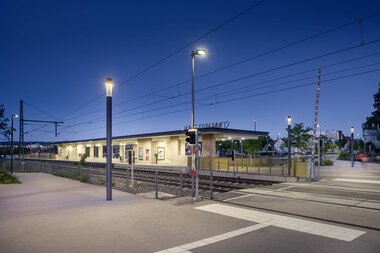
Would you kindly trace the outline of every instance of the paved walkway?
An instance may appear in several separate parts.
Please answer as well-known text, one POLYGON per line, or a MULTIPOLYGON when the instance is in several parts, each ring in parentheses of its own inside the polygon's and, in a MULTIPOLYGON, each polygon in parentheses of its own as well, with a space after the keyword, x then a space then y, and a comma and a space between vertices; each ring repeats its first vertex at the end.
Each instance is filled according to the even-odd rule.
MULTIPOLYGON (((41 173, 17 174, 23 184, 7 185, 0 185, 0 252, 34 252, 38 253, 65 252, 108 252, 194 252, 303 252, 311 243, 319 246, 307 249, 309 253, 326 252, 378 252, 379 247, 378 240, 380 232, 359 228, 324 222, 259 210, 206 201, 195 203, 190 198, 182 198, 165 201, 154 200, 114 190, 113 193, 114 201, 105 201, 105 188, 41 173)), ((305 204, 299 204, 298 208, 305 209, 305 204)), ((318 207, 314 212, 319 212, 325 208, 318 207)), ((266 201, 274 207, 274 202, 266 201)))

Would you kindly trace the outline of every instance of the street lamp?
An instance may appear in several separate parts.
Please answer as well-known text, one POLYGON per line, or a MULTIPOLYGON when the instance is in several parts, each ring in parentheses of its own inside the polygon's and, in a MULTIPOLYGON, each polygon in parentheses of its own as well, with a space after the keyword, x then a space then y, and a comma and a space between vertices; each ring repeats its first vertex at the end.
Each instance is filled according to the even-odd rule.
MULTIPOLYGON (((192 159, 194 167, 192 173, 192 196, 196 198, 195 199, 197 202, 199 199, 199 186, 198 165, 198 134, 196 131, 195 145, 195 149, 193 145, 192 159), (195 192, 194 189, 194 180, 195 182, 195 192)), ((195 115, 194 100, 195 102, 194 95, 194 81, 195 57, 196 55, 201 56, 206 56, 208 52, 204 49, 196 49, 194 52, 193 50, 191 55, 192 65, 192 115, 192 119, 191 126, 193 130, 195 127, 195 115)))
POLYGON ((288 124, 288 176, 292 175, 291 174, 291 129, 292 117, 290 116, 289 115, 287 120, 288 124))
POLYGON ((106 83, 105 81, 106 89, 106 143, 107 147, 106 166, 106 200, 112 200, 112 96, 113 82, 111 78, 106 78, 106 83))
POLYGON ((14 114, 12 114, 11 125, 11 175, 13 175, 13 160, 14 146, 13 148, 14 144, 13 141, 14 125, 14 118, 18 118, 18 115, 14 114))
POLYGON ((321 159, 322 161, 321 156, 321 127, 318 123, 317 128, 319 129, 318 144, 318 180, 320 176, 320 169, 321 159))
POLYGON ((241 157, 243 157, 243 142, 245 139, 243 136, 241 139, 241 157))
POLYGON ((351 129, 351 167, 354 167, 354 127, 351 127, 350 131, 351 129))

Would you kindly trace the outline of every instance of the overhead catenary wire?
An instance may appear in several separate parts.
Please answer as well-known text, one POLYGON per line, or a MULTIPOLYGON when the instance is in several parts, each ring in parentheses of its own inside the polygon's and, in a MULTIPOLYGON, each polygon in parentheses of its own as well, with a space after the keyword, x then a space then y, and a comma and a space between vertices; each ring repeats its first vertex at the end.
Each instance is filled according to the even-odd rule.
MULTIPOLYGON (((380 42, 380 39, 376 39, 362 44, 358 44, 341 49, 319 55, 308 58, 283 65, 273 68, 243 76, 241 77, 218 83, 201 88, 196 89, 195 92, 197 93, 236 82, 240 81, 254 77, 272 72, 290 67, 318 59, 337 54, 352 50, 360 47, 364 47, 372 44, 380 42)), ((154 105, 165 102, 169 100, 188 95, 192 92, 188 91, 190 92, 185 92, 171 97, 148 103, 123 110, 119 112, 114 113, 113 116, 115 116, 131 111, 154 105)), ((74 125, 87 124, 92 124, 89 122, 97 121, 105 118, 105 116, 101 116, 90 120, 84 121, 81 123, 74 124, 74 125)), ((368 56, 360 56, 362 57, 357 57, 357 59, 361 59, 368 56)), ((369 55, 379 55, 379 52, 374 53, 369 55)), ((349 62, 352 60, 342 61, 342 63, 349 62)), ((340 63, 335 63, 330 66, 333 66, 340 63)))
MULTIPOLYGON (((322 32, 307 37, 287 44, 264 52, 254 56, 222 67, 217 69, 198 76, 194 79, 199 79, 219 72, 228 69, 259 58, 270 54, 299 44, 319 37, 347 27, 352 25, 377 16, 380 15, 380 12, 378 12, 360 19, 355 20, 342 25, 340 25, 322 32)), ((132 102, 145 97, 151 96, 166 90, 182 85, 191 81, 191 79, 188 79, 168 86, 164 88, 158 89, 149 93, 128 100, 128 101, 120 103, 114 105, 115 107, 123 104, 132 102)), ((360 44, 361 45, 365 44, 361 39, 360 44)))
POLYGON ((56 120, 60 120, 58 118, 54 116, 49 113, 46 112, 41 109, 39 109, 39 108, 24 100, 23 101, 24 103, 28 105, 32 108, 40 112, 41 113, 46 115, 56 120))
MULTIPOLYGON (((267 0, 260 0, 239 13, 230 18, 221 24, 215 27, 193 40, 187 43, 183 46, 166 56, 162 58, 140 71, 121 83, 119 83, 119 88, 129 82, 130 82, 145 73, 152 69, 158 65, 164 62, 175 55, 197 42, 214 32, 220 29, 226 25, 246 14, 255 9, 265 2, 267 0)), ((87 106, 102 97, 104 95, 100 95, 86 103, 80 106, 76 109, 63 116, 63 119, 75 112, 87 106)))
MULTIPOLYGON (((335 66, 353 61, 380 54, 380 52, 376 52, 376 53, 366 55, 339 62, 317 67, 309 70, 299 72, 294 74, 288 75, 259 83, 256 85, 267 83, 271 81, 276 81, 301 74, 313 71, 314 70, 320 68, 326 68, 330 67, 335 66)), ((70 126, 66 126, 63 130, 67 129, 71 127, 82 125, 88 125, 96 123, 102 121, 103 118, 104 120, 104 116, 102 116, 88 121, 84 121, 70 126)), ((128 112, 146 107, 150 105, 154 105, 160 103, 168 101, 168 99, 163 99, 165 100, 161 100, 154 102, 135 107, 128 110, 123 111, 123 113, 128 112)), ((189 94, 190 93, 183 93, 179 95, 174 97, 172 99, 182 96, 189 94)), ((196 89, 195 92, 199 92, 199 90, 203 90, 208 87, 203 87, 205 88, 196 89)), ((114 116, 121 114, 122 114, 120 111, 119 113, 115 113, 114 116)), ((235 86, 234 88, 235 92, 237 90, 235 86)), ((211 96, 214 98, 215 94, 211 96)), ((119 118, 121 117, 117 117, 115 118, 119 118)), ((216 85, 219 86, 219 84, 216 85)), ((249 85, 250 86, 254 84, 249 85)))
MULTIPOLYGON (((327 68, 347 63, 351 62, 356 61, 370 57, 375 56, 380 54, 380 52, 377 52, 369 54, 363 56, 351 58, 347 60, 341 61, 334 63, 322 66, 319 66, 315 68, 300 72, 280 77, 262 82, 263 84, 266 83, 279 80, 282 79, 298 75, 305 73, 311 72, 319 69, 320 68, 327 68)), ((104 109, 100 109, 102 110, 95 110, 91 112, 84 114, 79 115, 73 119, 78 118, 102 111, 104 111, 104 109)), ((79 123, 75 123, 69 125, 72 126, 82 125, 84 121, 86 125, 89 121, 92 121, 103 118, 105 117, 99 117, 101 118, 97 118, 90 120, 83 121, 79 123)), ((176 97, 189 94, 179 93, 176 97)), ((114 105, 115 108, 118 105, 114 105)), ((160 102, 162 101, 158 101, 156 102, 160 102)), ((66 122, 69 121, 68 119, 66 122)), ((228 92, 230 91, 225 91, 228 92)), ((214 96, 216 95, 211 95, 214 96)), ((172 97, 167 97, 170 98, 172 97)), ((134 109, 129 109, 132 110, 134 109)))
MULTIPOLYGON (((311 82, 307 83, 284 88, 257 93, 238 97, 219 101, 213 102, 207 104, 201 105, 196 106, 197 109, 231 102, 238 101, 258 96, 266 95, 286 91, 296 89, 313 85, 315 85, 315 82, 311 82)), ((149 116, 146 116, 131 120, 114 123, 113 125, 118 125, 131 123, 139 121, 158 117, 177 113, 179 112, 188 111, 192 110, 189 107, 184 109, 178 109, 173 111, 167 112, 162 113, 149 116)), ((338 80, 354 77, 358 76, 372 73, 380 71, 380 69, 371 70, 337 77, 321 81, 321 84, 332 82, 338 80)), ((104 126, 100 127, 93 127, 85 131, 92 131, 104 128, 104 126)))

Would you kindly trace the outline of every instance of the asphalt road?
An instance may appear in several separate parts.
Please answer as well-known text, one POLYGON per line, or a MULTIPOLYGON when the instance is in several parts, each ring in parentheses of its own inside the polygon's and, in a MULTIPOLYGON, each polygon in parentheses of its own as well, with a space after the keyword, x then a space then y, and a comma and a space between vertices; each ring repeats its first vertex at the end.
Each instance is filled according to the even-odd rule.
POLYGON ((372 220, 372 224, 379 220, 379 211, 306 201, 267 196, 257 196, 262 199, 249 199, 255 195, 234 200, 245 201, 253 205, 266 204, 268 208, 279 209, 273 212, 259 208, 252 208, 234 203, 226 203, 207 200, 195 203, 187 197, 163 201, 145 198, 114 190, 114 201, 105 201, 105 188, 40 173, 18 174, 23 183, 18 185, 0 185, 0 252, 149 252, 310 252, 380 252, 380 229, 363 228, 364 220, 372 220), (299 215, 300 210, 317 213, 326 213, 326 218, 337 219, 346 215, 357 222, 358 226, 326 221, 299 215), (293 206, 296 212, 292 215, 281 212, 281 208, 293 206), (299 205, 279 201, 299 201, 299 205), (340 211, 344 208, 351 211, 344 214, 340 211), (363 217, 359 215, 363 210, 368 211, 363 217))

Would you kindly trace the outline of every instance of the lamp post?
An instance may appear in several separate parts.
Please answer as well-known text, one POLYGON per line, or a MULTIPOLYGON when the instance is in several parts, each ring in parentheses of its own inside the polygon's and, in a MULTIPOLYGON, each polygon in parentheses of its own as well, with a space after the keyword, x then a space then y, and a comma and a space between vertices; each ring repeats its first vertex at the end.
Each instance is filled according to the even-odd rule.
POLYGON ((292 117, 290 116, 289 115, 287 120, 288 124, 288 176, 292 175, 291 174, 291 127, 292 117))
POLYGON ((351 129, 351 167, 354 167, 354 127, 351 127, 350 131, 351 129))
POLYGON ((243 142, 245 139, 243 136, 241 139, 241 159, 243 156, 243 142))
POLYGON ((318 180, 320 176, 320 172, 321 156, 321 127, 318 123, 317 128, 319 128, 318 144, 318 180))
POLYGON ((12 114, 11 125, 11 175, 13 175, 13 161, 14 145, 13 139, 14 127, 14 118, 16 118, 19 116, 15 114, 12 114))
POLYGON ((112 199, 112 93, 113 83, 111 78, 106 78, 106 83, 105 81, 106 89, 106 143, 107 147, 106 166, 106 200, 111 201, 112 199))
MULTIPOLYGON (((196 136, 195 141, 195 147, 193 146, 192 158, 194 162, 194 170, 192 173, 192 195, 195 199, 197 202, 199 199, 199 186, 198 165, 198 136, 196 136), (194 188, 194 180, 195 182, 195 191, 194 188)), ((196 55, 200 56, 204 56, 207 55, 207 51, 204 49, 196 49, 194 52, 193 50, 191 55, 192 65, 192 117, 191 126, 193 130, 195 127, 195 118, 194 93, 194 81, 195 57, 196 55)), ((198 132, 196 132, 196 135, 198 135, 198 132)))

